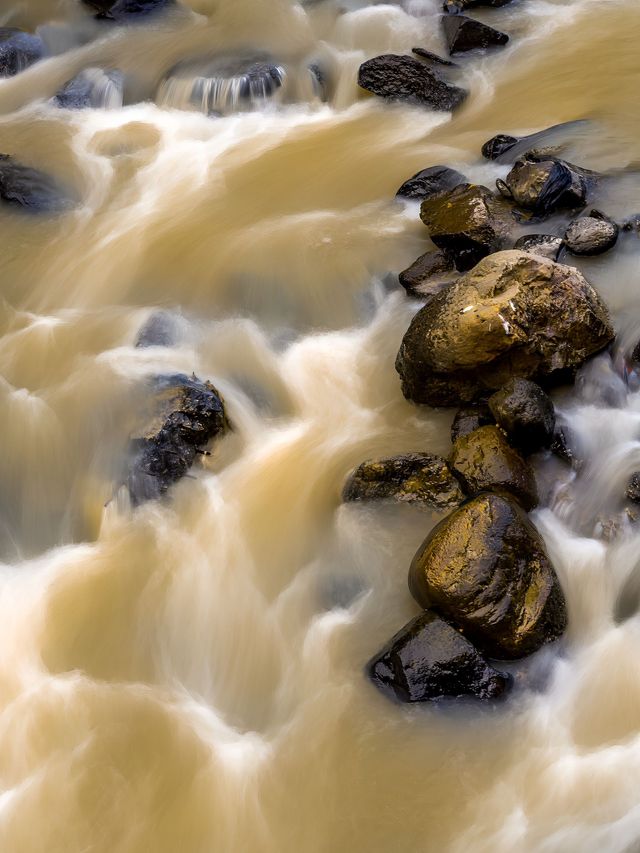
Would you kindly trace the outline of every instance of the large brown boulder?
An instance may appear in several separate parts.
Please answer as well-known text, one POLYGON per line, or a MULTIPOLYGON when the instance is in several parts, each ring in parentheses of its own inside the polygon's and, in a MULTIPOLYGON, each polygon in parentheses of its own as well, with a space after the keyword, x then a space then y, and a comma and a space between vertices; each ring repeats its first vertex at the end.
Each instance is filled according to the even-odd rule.
POLYGON ((540 535, 516 502, 503 495, 484 493, 465 503, 434 528, 416 554, 410 568, 409 583, 411 593, 421 606, 434 609, 461 627, 465 636, 485 654, 492 658, 515 659, 534 652, 544 644, 559 638, 566 628, 567 616, 564 596, 540 535))
POLYGON ((494 425, 487 425, 459 438, 455 441, 449 461, 452 470, 462 484, 467 494, 474 495, 484 491, 505 491, 513 495, 526 510, 534 509, 538 502, 538 495, 536 481, 532 468, 508 442, 500 429, 494 425))
POLYGON ((604 348, 615 337, 608 311, 596 292, 577 269, 513 249, 491 255, 430 300, 415 316, 402 342, 396 362, 405 397, 415 402, 447 407, 471 401, 488 390, 498 390, 514 376, 551 382, 572 375, 586 359, 604 348))

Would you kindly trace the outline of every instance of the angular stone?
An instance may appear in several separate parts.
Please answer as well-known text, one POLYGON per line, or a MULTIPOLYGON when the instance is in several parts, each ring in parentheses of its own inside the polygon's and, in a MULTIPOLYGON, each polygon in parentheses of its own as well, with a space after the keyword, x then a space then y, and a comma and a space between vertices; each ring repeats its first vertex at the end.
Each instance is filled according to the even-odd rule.
POLYGON ((438 250, 425 253, 421 256, 408 268, 399 274, 399 281, 409 296, 420 299, 429 299, 438 293, 452 281, 451 271, 455 268, 452 259, 444 253, 438 250))
POLYGON ((487 425, 457 439, 453 447, 449 462, 451 469, 458 478, 467 494, 476 495, 484 491, 494 491, 507 492, 515 497, 527 511, 533 509, 538 503, 537 485, 533 471, 517 451, 510 446, 500 429, 494 425, 487 425))
POLYGON ((462 629, 465 636, 484 654, 496 659, 514 659, 533 653, 543 645, 560 637, 566 628, 567 614, 563 593, 541 537, 517 503, 503 495, 484 493, 465 503, 434 528, 416 554, 410 568, 409 584, 412 595, 421 606, 435 609, 462 629))
POLYGON ((437 165, 422 170, 403 183, 401 187, 397 190, 396 195, 408 198, 417 199, 432 198, 443 194, 453 189, 460 184, 465 182, 465 177, 459 172, 446 166, 437 165))
POLYGON ((451 55, 476 49, 482 49, 499 46, 503 46, 510 40, 508 35, 476 20, 460 14, 444 16, 442 20, 445 39, 451 55))
POLYGON ((453 420, 451 428, 451 440, 454 444, 458 438, 468 435, 483 426, 494 424, 495 421, 487 405, 483 404, 477 404, 472 406, 466 406, 459 409, 453 420))
POLYGON ((387 54, 370 59, 360 66, 358 80, 360 86, 376 95, 392 101, 400 101, 427 106, 435 110, 448 111, 455 109, 463 101, 467 94, 465 90, 447 83, 424 63, 409 56, 387 54))
POLYGON ((135 347, 142 348, 155 346, 164 347, 170 347, 175 344, 177 335, 177 326, 175 317, 169 311, 157 310, 151 314, 141 328, 136 339, 135 347))
POLYGON ((410 453, 393 457, 364 462, 350 474, 343 491, 344 502, 378 500, 391 500, 425 506, 439 510, 450 509, 457 506, 465 499, 459 484, 449 468, 446 461, 440 457, 429 453, 410 453))
POLYGON ((543 447, 549 447, 553 439, 556 421, 553 402, 540 386, 528 380, 516 378, 511 380, 501 389, 489 398, 488 405, 496 421, 514 444, 526 453, 532 453, 543 447))
POLYGON ((556 262, 564 246, 564 240, 558 236, 543 234, 528 234, 521 237, 514 243, 514 248, 528 253, 538 255, 556 262))
POLYGON ((376 686, 385 693, 405 703, 420 702, 448 697, 473 696, 482 699, 490 699, 500 697, 511 685, 511 676, 493 669, 468 640, 450 625, 432 612, 426 611, 406 624, 367 665, 367 673, 376 686))

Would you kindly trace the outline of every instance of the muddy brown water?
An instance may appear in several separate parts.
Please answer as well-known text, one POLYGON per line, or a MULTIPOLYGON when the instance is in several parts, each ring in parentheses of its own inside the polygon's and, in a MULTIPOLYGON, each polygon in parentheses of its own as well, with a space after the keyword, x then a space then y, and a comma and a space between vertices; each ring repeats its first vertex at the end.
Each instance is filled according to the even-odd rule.
MULTIPOLYGON (((0 462, 0 849, 6 853, 282 853, 458 851, 634 851, 640 849, 640 583, 636 579, 640 531, 627 523, 610 543, 601 536, 602 518, 615 513, 628 475, 640 467, 640 394, 621 383, 617 360, 602 355, 555 402, 579 445, 583 464, 578 476, 547 460, 537 463, 545 500, 532 517, 544 536, 569 601, 570 627, 565 642, 518 667, 515 692, 502 706, 399 707, 378 693, 361 674, 365 661, 416 611, 405 582, 411 556, 437 518, 411 508, 339 506, 340 488, 349 469, 366 457, 411 450, 448 451, 451 413, 414 408, 402 398, 393 363, 403 333, 417 307, 388 279, 428 247, 416 206, 393 202, 396 186, 420 168, 444 162, 489 185, 508 167, 480 160, 480 144, 496 132, 527 133, 571 121, 560 133, 569 160, 612 174, 597 203, 617 219, 640 212, 639 6, 635 0, 527 0, 477 15, 513 35, 506 51, 463 59, 460 79, 472 94, 454 117, 364 97, 355 84, 358 64, 381 52, 442 49, 435 0, 389 5, 278 0, 192 0, 174 15, 136 28, 99 27, 73 0, 4 0, 0 24, 43 29, 55 55, 0 85, 0 150, 52 173, 79 201, 72 211, 54 218, 31 218, 0 209, 0 408, 3 438, 0 462), (129 511, 114 486, 144 378, 180 370, 213 380, 225 396, 235 429, 172 493, 172 500, 129 511), (152 99, 168 70, 183 59, 249 49, 267 52, 302 80, 286 102, 208 117, 173 94, 152 99), (59 111, 48 100, 66 80, 87 66, 118 67, 133 81, 134 102, 120 109, 59 111), (134 348, 138 328, 158 306, 177 314, 178 342, 172 348, 134 348), (326 103, 303 86, 308 62, 320 62, 331 84, 326 103)), ((640 240, 631 232, 611 254, 579 264, 610 306, 623 343, 640 337, 640 240)))

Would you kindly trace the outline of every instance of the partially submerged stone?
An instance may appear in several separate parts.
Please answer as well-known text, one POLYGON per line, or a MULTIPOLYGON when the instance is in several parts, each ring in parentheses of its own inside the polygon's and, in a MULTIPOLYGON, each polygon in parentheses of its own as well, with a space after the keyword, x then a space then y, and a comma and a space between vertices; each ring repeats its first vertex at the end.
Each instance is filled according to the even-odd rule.
POLYGON ((460 14, 444 16, 442 20, 445 39, 450 55, 477 49, 484 49, 492 47, 503 46, 509 41, 509 35, 473 19, 460 14))
POLYGON ((506 5, 513 0, 444 0, 443 7, 443 11, 456 14, 466 10, 481 7, 501 7, 506 5))
POLYGON ((14 28, 0 28, 0 78, 14 76, 44 57, 44 45, 41 38, 14 28))
POLYGON ((559 638, 566 628, 567 616, 565 598, 541 537, 516 501, 503 495, 484 493, 465 503, 434 528, 416 554, 410 568, 409 584, 412 595, 421 606, 435 609, 462 629, 465 636, 484 654, 496 659, 514 659, 533 653, 545 644, 559 638))
POLYGON ((367 673, 374 684, 386 694, 406 703, 470 696, 489 700, 500 696, 511 686, 511 677, 491 667, 474 646, 454 628, 434 613, 427 610, 407 623, 367 665, 367 673))
POLYGON ((135 347, 139 348, 143 348, 155 346, 164 347, 169 347, 175 344, 177 336, 177 324, 175 316, 171 312, 164 310, 157 310, 151 313, 139 331, 135 343, 135 347))
POLYGON ((557 261, 564 247, 564 240, 560 237, 554 235, 542 234, 528 234, 518 238, 514 245, 514 248, 529 253, 542 256, 551 260, 557 261))
POLYGON ((496 181, 498 188, 504 196, 511 199, 518 205, 539 215, 547 215, 557 210, 581 208, 586 203, 589 185, 585 172, 558 158, 539 159, 536 155, 531 154, 518 159, 504 181, 496 181))
POLYGON ((344 502, 379 500, 391 500, 419 505, 441 510, 454 508, 460 504, 464 498, 461 488, 444 459, 433 454, 417 452, 364 462, 353 471, 346 482, 343 492, 344 502))
POLYGON ((175 5, 174 0, 82 0, 85 4, 97 12, 96 17, 121 23, 125 23, 159 13, 175 5))
POLYGON ((395 195, 413 199, 422 199, 435 197, 446 193, 465 181, 465 177, 459 172, 447 166, 437 165, 423 169, 404 182, 395 195))
POLYGON ((420 299, 429 299, 438 293, 451 282, 454 268, 453 260, 444 252, 437 250, 428 252, 422 255, 407 269, 399 273, 399 281, 409 296, 420 299))
POLYGON ((59 185, 48 175, 40 171, 21 164, 12 157, 5 154, 0 154, 0 197, 5 203, 22 208, 32 213, 48 213, 59 212, 67 208, 72 204, 70 198, 64 194, 59 185))
POLYGON ((494 160, 500 157, 518 143, 519 139, 515 137, 505 134, 497 134, 484 143, 481 150, 482 156, 490 160, 494 160))
POLYGON ((459 185, 449 192, 424 200, 421 205, 420 216, 429 231, 430 238, 436 246, 454 258, 457 269, 464 271, 470 269, 484 257, 502 248, 509 234, 512 221, 508 208, 500 198, 496 198, 487 187, 465 183, 459 185))
POLYGON ((574 255, 589 256, 601 254, 612 248, 617 242, 619 231, 617 224, 598 211, 591 211, 590 215, 573 220, 569 225, 565 234, 564 239, 567 247, 574 255))
POLYGON ((433 64, 449 67, 458 67, 455 63, 421 47, 412 47, 412 53, 424 60, 433 64))
POLYGON ((577 269, 511 249, 491 255, 435 296, 415 315, 401 345, 396 362, 405 397, 415 402, 439 406, 458 405, 471 402, 489 389, 497 390, 514 377, 550 382, 563 380, 574 373, 587 359, 607 346, 615 338, 608 311, 596 292, 577 269))
POLYGON ((172 485, 185 476, 199 454, 213 438, 223 435, 228 428, 223 399, 210 382, 179 374, 159 377, 155 380, 149 418, 131 442, 132 457, 127 483, 133 505, 159 497, 172 485))
POLYGON ((462 484, 466 494, 476 495, 484 491, 494 491, 507 492, 515 497, 527 511, 532 509, 538 504, 538 495, 535 477, 532 469, 516 450, 510 446, 501 430, 496 425, 485 425, 466 435, 459 437, 454 443, 449 462, 451 469, 462 484))
POLYGON ((454 417, 451 428, 451 439, 452 443, 456 442, 458 438, 468 435, 481 427, 495 423, 495 420, 489 408, 486 404, 480 403, 473 405, 465 406, 460 408, 454 417))
POLYGON ((508 435, 509 439, 526 453, 532 453, 544 447, 549 447, 553 440, 556 422, 554 405, 551 399, 538 384, 521 378, 514 378, 501 389, 489 398, 488 405, 496 421, 508 435))
POLYGON ((54 97, 54 104, 60 108, 73 109, 96 108, 117 108, 122 106, 124 79, 122 73, 116 70, 103 70, 99 68, 88 68, 81 72, 65 84, 54 97))
POLYGON ((450 111, 460 105, 466 96, 466 91, 445 81, 426 64, 410 56, 387 54, 370 59, 360 66, 358 80, 360 86, 370 92, 391 101, 400 101, 427 106, 438 111, 450 111))

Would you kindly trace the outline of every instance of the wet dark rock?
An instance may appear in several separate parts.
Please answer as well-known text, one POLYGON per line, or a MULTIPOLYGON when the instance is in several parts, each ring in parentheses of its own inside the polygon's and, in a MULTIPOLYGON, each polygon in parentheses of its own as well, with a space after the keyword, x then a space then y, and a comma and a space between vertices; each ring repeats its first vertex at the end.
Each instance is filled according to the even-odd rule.
POLYGON ((161 12, 175 5, 174 0, 81 0, 84 4, 97 12, 96 17, 120 22, 127 22, 161 12))
POLYGON ((558 158, 539 159, 532 153, 517 160, 505 180, 496 182, 499 190, 506 197, 511 199, 518 205, 539 215, 546 215, 560 209, 575 209, 585 206, 589 187, 585 172, 558 158))
POLYGON ((97 68, 88 68, 66 83, 54 97, 54 104, 60 108, 75 109, 109 107, 122 107, 124 78, 121 72, 114 70, 107 71, 97 68))
POLYGON ((490 160, 495 160, 511 149, 519 140, 518 138, 504 134, 498 134, 484 143, 481 150, 482 156, 490 160))
POLYGON ((515 376, 549 383, 566 380, 592 355, 605 348, 615 338, 608 311, 595 291, 578 270, 512 249, 489 256, 434 297, 415 315, 401 345, 396 361, 405 397, 415 402, 438 406, 458 405, 474 401, 488 389, 497 390, 515 376))
POLYGON ((403 183, 396 193, 397 196, 415 199, 422 199, 436 197, 445 193, 465 182, 466 178, 459 172, 446 166, 437 165, 422 170, 403 183))
POLYGON ((564 246, 564 240, 560 237, 554 235, 542 234, 527 234, 519 238, 514 244, 514 248, 529 253, 542 256, 551 260, 557 261, 564 246))
POLYGON ((460 408, 454 417, 451 428, 451 439, 454 444, 461 437, 468 435, 483 426, 494 424, 495 420, 489 408, 486 404, 480 403, 475 405, 460 408))
POLYGON ((630 477, 625 494, 628 499, 635 503, 640 503, 640 472, 634 472, 630 477))
POLYGON ((468 51, 506 45, 509 40, 508 35, 476 20, 460 14, 444 16, 442 20, 444 34, 450 55, 468 51))
POLYGON ((505 244, 512 223, 508 208, 501 199, 497 198, 484 185, 460 184, 451 191, 424 200, 421 205, 420 217, 428 229, 432 242, 453 258, 457 269, 463 271, 470 269, 484 257, 499 250, 505 244))
POLYGON ((210 382, 180 374, 159 377, 155 380, 148 419, 135 437, 131 440, 132 459, 127 480, 129 492, 134 505, 159 497, 172 485, 185 476, 199 454, 213 438, 220 436, 229 428, 222 397, 210 382))
POLYGON ((620 229, 625 232, 629 232, 633 231, 640 232, 640 214, 635 214, 624 221, 620 229))
POLYGON ((443 6, 443 10, 449 13, 456 14, 470 9, 482 7, 502 7, 513 1, 511 0, 444 0, 443 6))
POLYGON ((44 54, 44 45, 41 38, 14 28, 0 28, 0 78, 16 75, 42 58, 44 54))
POLYGON ((559 638, 567 626, 567 613, 563 593, 541 537, 517 502, 504 495, 484 493, 467 502, 437 525, 424 542, 413 559, 409 574, 410 592, 421 606, 434 609, 460 627, 465 636, 485 654, 496 659, 514 659, 533 653, 545 644, 559 638))
POLYGON ((424 63, 409 56, 388 54, 376 57, 367 61, 360 66, 358 80, 360 86, 376 95, 392 101, 400 101, 428 106, 435 110, 448 111, 455 109, 466 97, 466 91, 445 81, 424 63))
POLYGON ((526 453, 532 453, 543 447, 549 447, 553 439, 556 421, 553 402, 540 386, 533 382, 519 378, 514 378, 501 389, 489 398, 488 405, 497 423, 507 434, 511 442, 526 453))
POLYGON ((507 492, 515 497, 527 511, 533 509, 538 503, 537 487, 533 471, 517 451, 510 446, 501 430, 496 425, 487 425, 457 439, 453 447, 449 462, 451 469, 460 481, 466 493, 470 495, 476 495, 485 491, 494 491, 507 492))
POLYGON ((433 64, 449 67, 458 67, 457 64, 421 47, 412 47, 412 53, 424 60, 433 64))
POLYGON ((174 315, 167 311, 161 310, 157 310, 151 314, 141 328, 135 342, 135 347, 139 348, 143 348, 155 346, 164 347, 170 347, 175 344, 177 336, 177 324, 174 315))
POLYGON ((428 299, 437 294, 451 282, 451 273, 454 268, 453 260, 444 253, 438 250, 425 253, 421 256, 408 268, 399 274, 399 280, 409 296, 420 299, 428 299))
POLYGON ((429 453, 410 453, 393 457, 364 462, 351 473, 344 487, 343 498, 344 502, 378 500, 392 500, 425 506, 441 510, 454 508, 460 504, 464 498, 459 483, 453 475, 446 461, 440 457, 429 453))
POLYGON ((20 207, 32 213, 41 212, 58 212, 70 207, 71 201, 52 178, 44 173, 16 162, 10 155, 0 154, 0 198, 6 203, 20 207))
POLYGON ((590 215, 573 220, 569 225, 564 237, 567 248, 575 255, 597 255, 606 252, 616 244, 619 232, 618 226, 606 216, 597 211, 591 211, 590 215))
POLYGON ((367 672, 373 683, 385 693, 405 703, 418 702, 449 697, 473 696, 482 699, 496 698, 504 693, 511 685, 511 677, 492 668, 468 640, 463 637, 457 630, 434 613, 426 611, 407 623, 367 665, 367 672))

